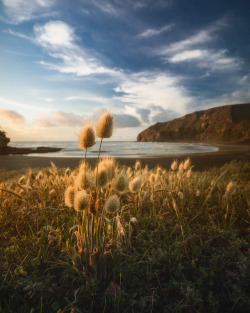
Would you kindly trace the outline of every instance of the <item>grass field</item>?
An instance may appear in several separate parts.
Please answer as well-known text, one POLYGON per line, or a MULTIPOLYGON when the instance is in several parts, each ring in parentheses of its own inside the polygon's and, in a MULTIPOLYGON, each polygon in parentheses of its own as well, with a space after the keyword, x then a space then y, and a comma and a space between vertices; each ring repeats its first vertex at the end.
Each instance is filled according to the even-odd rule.
POLYGON ((229 163, 218 170, 214 168, 204 172, 192 172, 192 166, 188 160, 182 164, 172 163, 172 169, 165 170, 159 167, 153 170, 143 169, 137 161, 134 168, 118 167, 112 159, 102 159, 99 164, 98 180, 96 182, 96 171, 83 163, 73 171, 66 169, 57 169, 53 163, 51 168, 14 172, 16 171, 1 172, 0 193, 0 312, 165 312, 248 312, 250 305, 250 266, 249 262, 250 242, 250 162, 229 163))

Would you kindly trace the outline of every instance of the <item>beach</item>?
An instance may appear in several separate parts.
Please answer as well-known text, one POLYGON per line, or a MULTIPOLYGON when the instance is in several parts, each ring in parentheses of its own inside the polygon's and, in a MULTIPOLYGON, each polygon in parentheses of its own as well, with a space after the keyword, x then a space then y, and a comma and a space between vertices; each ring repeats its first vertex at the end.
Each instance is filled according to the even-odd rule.
MULTIPOLYGON (((234 160, 239 161, 250 161, 250 145, 238 145, 212 144, 219 148, 219 150, 215 152, 179 155, 147 157, 135 158, 114 158, 120 165, 133 166, 137 160, 141 160, 142 166, 148 165, 149 169, 154 168, 159 165, 163 168, 169 169, 174 159, 180 161, 184 160, 189 156, 194 167, 193 170, 198 171, 205 170, 214 167, 220 167, 234 160)), ((27 155, 0 155, 0 170, 17 170, 25 168, 40 168, 49 167, 52 161, 57 167, 62 168, 70 167, 72 169, 78 166, 80 162, 84 159, 84 152, 83 154, 83 158, 63 157, 25 156, 27 155)), ((94 167, 98 158, 87 158, 88 165, 94 167)))

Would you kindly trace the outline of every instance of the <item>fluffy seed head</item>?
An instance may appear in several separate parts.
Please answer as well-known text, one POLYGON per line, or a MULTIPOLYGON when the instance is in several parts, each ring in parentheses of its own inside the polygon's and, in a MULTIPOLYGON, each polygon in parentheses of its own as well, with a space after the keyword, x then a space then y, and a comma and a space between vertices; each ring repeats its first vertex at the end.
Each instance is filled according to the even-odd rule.
POLYGON ((133 192, 138 192, 140 190, 141 184, 141 178, 139 177, 134 178, 130 183, 129 186, 130 191, 133 192))
POLYGON ((113 189, 119 192, 123 192, 127 189, 128 185, 128 178, 126 174, 121 173, 121 174, 118 175, 115 180, 113 185, 113 189))
POLYGON ((105 112, 100 118, 97 124, 96 128, 97 136, 101 138, 109 138, 112 136, 113 126, 113 117, 110 112, 105 112))
POLYGON ((106 167, 102 166, 100 168, 99 166, 98 175, 98 185, 99 187, 103 187, 107 185, 108 181, 108 173, 106 167))
POLYGON ((228 193, 232 193, 234 191, 234 187, 235 187, 233 182, 231 181, 230 181, 227 186, 226 188, 226 192, 228 193))
POLYGON ((135 170, 137 171, 141 169, 141 162, 140 161, 136 161, 135 166, 135 170))
POLYGON ((74 202, 74 209, 77 211, 82 211, 88 208, 89 204, 89 196, 85 190, 80 190, 82 191, 78 191, 75 195, 74 202))
POLYGON ((176 160, 175 159, 171 165, 171 169, 174 171, 177 170, 178 166, 178 164, 176 160))
POLYGON ((51 198, 55 198, 56 196, 56 191, 53 189, 52 189, 49 194, 51 198))
POLYGON ((199 197, 200 195, 200 191, 198 190, 196 190, 196 197, 199 197))
POLYGON ((85 170, 81 170, 76 177, 75 181, 74 182, 74 186, 75 188, 80 190, 81 189, 85 189, 91 187, 93 187, 94 183, 94 179, 90 173, 88 172, 87 171, 85 176, 85 170))
POLYGON ((158 166, 156 173, 158 174, 156 175, 160 177, 161 176, 162 176, 163 173, 161 168, 159 167, 158 166))
POLYGON ((75 190, 73 186, 69 186, 65 191, 65 205, 69 207, 73 207, 74 206, 74 202, 75 190))
POLYGON ((192 168, 189 168, 187 172, 186 173, 186 177, 189 179, 191 176, 192 172, 192 168))
POLYGON ((36 180, 41 180, 43 177, 43 172, 41 171, 39 171, 36 177, 36 180))
POLYGON ((105 205, 105 211, 110 214, 114 214, 119 211, 120 207, 120 203, 119 199, 117 195, 113 195, 111 196, 106 200, 105 205))
POLYGON ((99 168, 103 168, 102 167, 106 169, 108 177, 108 180, 112 180, 115 174, 115 164, 114 159, 109 157, 106 157, 102 159, 99 164, 99 168))
POLYGON ((130 223, 136 224, 137 222, 138 224, 138 221, 136 217, 131 217, 130 219, 130 223))
POLYGON ((153 183, 154 183, 156 179, 155 174, 152 173, 149 178, 150 182, 153 183))
POLYGON ((180 173, 183 173, 184 169, 184 164, 182 161, 179 166, 179 169, 178 169, 180 173))
POLYGON ((179 190, 178 195, 181 200, 183 200, 184 196, 182 192, 180 191, 179 190))
POLYGON ((91 147, 95 144, 95 136, 94 131, 91 125, 89 124, 88 124, 84 126, 79 137, 79 145, 81 149, 87 149, 91 147))
POLYGON ((190 168, 191 162, 190 158, 187 158, 185 161, 183 166, 184 170, 188 170, 190 168))

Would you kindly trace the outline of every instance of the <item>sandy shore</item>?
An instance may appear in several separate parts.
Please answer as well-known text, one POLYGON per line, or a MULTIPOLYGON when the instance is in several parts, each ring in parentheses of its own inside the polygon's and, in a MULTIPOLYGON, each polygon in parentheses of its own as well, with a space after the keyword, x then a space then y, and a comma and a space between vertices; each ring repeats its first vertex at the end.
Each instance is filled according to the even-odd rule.
MULTIPOLYGON (((116 158, 116 160, 120 165, 133 166, 137 160, 140 160, 143 166, 148 165, 150 170, 158 165, 168 169, 175 158, 180 161, 190 157, 195 170, 204 170, 213 167, 219 167, 233 160, 250 160, 250 145, 220 145, 216 144, 215 146, 219 148, 219 151, 207 153, 187 154, 179 156, 171 155, 173 156, 159 157, 127 158, 116 158)), ((39 156, 40 157, 17 155, 11 155, 3 156, 0 156, 0 170, 16 170, 24 168, 36 168, 49 167, 51 161, 55 163, 57 167, 61 167, 66 168, 66 167, 75 168, 82 159, 78 158, 49 157, 39 156)), ((88 158, 88 163, 93 167, 96 163, 96 158, 88 158)))

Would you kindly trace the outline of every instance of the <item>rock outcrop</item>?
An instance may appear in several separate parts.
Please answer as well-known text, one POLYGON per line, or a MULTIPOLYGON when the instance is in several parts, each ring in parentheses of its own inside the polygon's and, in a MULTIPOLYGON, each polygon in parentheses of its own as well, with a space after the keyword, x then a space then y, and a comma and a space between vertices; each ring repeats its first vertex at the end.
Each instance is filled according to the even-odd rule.
POLYGON ((198 111, 170 121, 162 123, 157 123, 138 134, 137 141, 151 142, 155 141, 160 142, 193 142, 216 143, 233 143, 250 144, 250 103, 245 104, 239 104, 216 107, 202 111, 198 111))
POLYGON ((10 141, 11 140, 7 137, 5 132, 0 130, 0 149, 3 148, 7 147, 7 145, 10 141))

